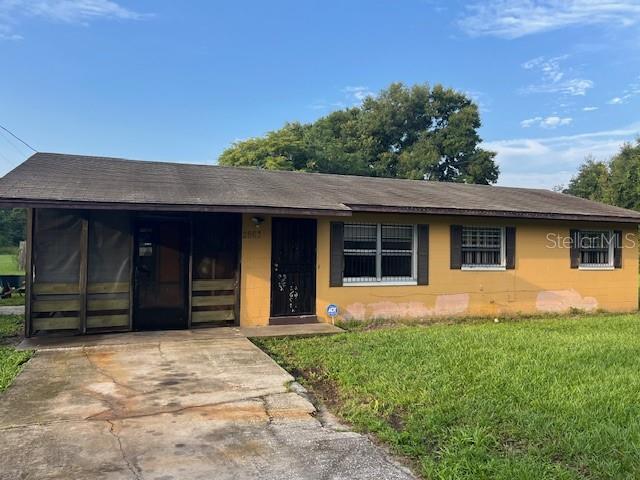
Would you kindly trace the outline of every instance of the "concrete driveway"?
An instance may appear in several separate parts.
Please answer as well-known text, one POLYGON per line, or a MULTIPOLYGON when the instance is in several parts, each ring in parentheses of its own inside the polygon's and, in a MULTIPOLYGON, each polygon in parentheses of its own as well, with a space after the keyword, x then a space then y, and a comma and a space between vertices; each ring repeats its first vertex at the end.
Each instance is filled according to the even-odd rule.
POLYGON ((291 390, 291 377, 235 329, 210 330, 114 335, 103 345, 40 350, 9 389, 0 396, 0 479, 147 479, 151 480, 232 479, 412 479, 412 475, 366 438, 325 420, 304 396, 291 390))

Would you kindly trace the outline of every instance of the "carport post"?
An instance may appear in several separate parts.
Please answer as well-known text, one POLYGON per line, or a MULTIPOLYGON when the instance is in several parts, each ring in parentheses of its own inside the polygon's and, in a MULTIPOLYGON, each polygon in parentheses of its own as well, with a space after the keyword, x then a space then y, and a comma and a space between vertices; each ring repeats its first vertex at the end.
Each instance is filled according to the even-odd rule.
POLYGON ((26 229, 25 272, 25 318, 24 329, 25 337, 31 337, 31 306, 32 300, 31 296, 33 273, 33 264, 32 260, 33 242, 34 208, 27 208, 26 229))
POLYGON ((187 317, 187 328, 190 329, 192 328, 192 306, 193 284, 193 261, 194 239, 194 235, 193 216, 191 213, 189 216, 189 246, 188 269, 188 280, 187 296, 188 294, 187 303, 188 308, 187 317))
POLYGON ((79 277, 80 299, 80 319, 81 333, 85 334, 87 330, 87 284, 88 262, 88 212, 82 219, 80 246, 80 273, 79 277))

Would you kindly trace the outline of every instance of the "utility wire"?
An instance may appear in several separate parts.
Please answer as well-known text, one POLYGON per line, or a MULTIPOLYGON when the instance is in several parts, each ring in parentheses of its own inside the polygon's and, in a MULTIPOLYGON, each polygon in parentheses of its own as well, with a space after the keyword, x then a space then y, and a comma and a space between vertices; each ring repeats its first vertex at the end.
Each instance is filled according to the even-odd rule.
POLYGON ((35 153, 38 153, 38 151, 26 142, 13 133, 2 125, 0 123, 0 129, 4 130, 6 132, 14 138, 23 144, 35 153))

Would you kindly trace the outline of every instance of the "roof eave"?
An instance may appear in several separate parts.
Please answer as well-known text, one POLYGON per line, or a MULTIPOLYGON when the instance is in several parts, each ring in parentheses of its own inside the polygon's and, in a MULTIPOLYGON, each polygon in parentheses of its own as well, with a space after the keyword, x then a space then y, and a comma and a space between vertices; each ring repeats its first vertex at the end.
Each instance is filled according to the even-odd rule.
POLYGON ((112 210, 147 211, 197 212, 222 213, 245 213, 283 215, 318 216, 352 216, 352 211, 346 208, 341 210, 327 209, 273 206, 231 205, 181 204, 142 203, 122 202, 99 202, 56 200, 44 200, 9 198, 0 198, 0 208, 50 208, 112 210))
POLYGON ((419 213, 435 215, 470 216, 475 216, 501 218, 526 219, 555 220, 619 223, 625 223, 640 224, 640 217, 632 217, 605 215, 579 214, 572 214, 548 212, 529 212, 496 210, 476 209, 466 209, 431 207, 390 206, 355 204, 346 204, 350 209, 355 212, 388 213, 419 213))
POLYGON ((591 222, 623 223, 640 224, 640 218, 624 216, 555 213, 551 212, 529 212, 477 209, 467 209, 432 207, 389 206, 381 205, 346 204, 344 210, 255 205, 221 205, 187 204, 136 203, 128 202, 98 202, 59 200, 54 199, 44 200, 12 198, 0 198, 0 208, 45 208, 96 209, 185 212, 211 212, 246 213, 282 215, 317 216, 351 216, 353 212, 421 214, 461 216, 471 216, 522 219, 557 220, 591 222))

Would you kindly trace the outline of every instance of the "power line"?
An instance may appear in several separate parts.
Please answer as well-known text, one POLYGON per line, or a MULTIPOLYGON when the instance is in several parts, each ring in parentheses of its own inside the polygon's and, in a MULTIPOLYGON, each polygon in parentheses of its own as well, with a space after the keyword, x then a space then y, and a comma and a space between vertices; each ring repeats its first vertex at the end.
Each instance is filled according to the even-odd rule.
POLYGON ((23 144, 30 149, 35 153, 38 153, 38 151, 26 142, 13 133, 2 125, 0 123, 0 129, 4 130, 6 132, 14 138, 23 144))

